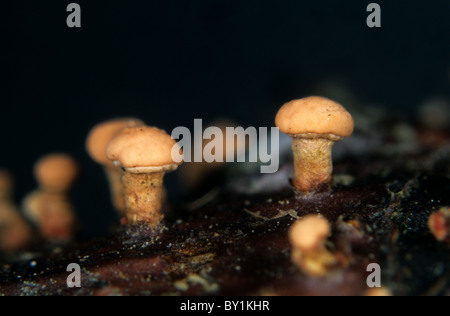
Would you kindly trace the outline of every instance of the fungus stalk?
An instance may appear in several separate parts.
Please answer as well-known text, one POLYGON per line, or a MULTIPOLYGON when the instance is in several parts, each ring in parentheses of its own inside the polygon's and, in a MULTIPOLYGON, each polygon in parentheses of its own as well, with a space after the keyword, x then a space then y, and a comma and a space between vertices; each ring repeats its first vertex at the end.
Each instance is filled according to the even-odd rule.
POLYGON ((294 159, 294 163, 295 175, 293 181, 293 185, 302 192, 313 192, 322 184, 329 184, 332 179, 332 172, 333 168, 332 159, 332 149, 335 140, 340 140, 340 137, 332 135, 329 137, 320 137, 314 136, 308 137, 305 135, 290 135, 293 139, 292 144, 292 148, 294 159))
POLYGON ((307 251, 298 249, 293 249, 291 256, 293 262, 305 273, 311 276, 316 277, 322 277, 326 275, 330 270, 332 266, 336 265, 337 261, 333 254, 326 249, 324 245, 320 245, 316 249, 307 251))
POLYGON ((122 179, 125 196, 126 217, 129 223, 133 224, 134 223, 145 222, 150 223, 150 226, 154 228, 164 219, 164 215, 162 213, 162 208, 164 191, 163 182, 164 172, 140 173, 124 172, 122 179))

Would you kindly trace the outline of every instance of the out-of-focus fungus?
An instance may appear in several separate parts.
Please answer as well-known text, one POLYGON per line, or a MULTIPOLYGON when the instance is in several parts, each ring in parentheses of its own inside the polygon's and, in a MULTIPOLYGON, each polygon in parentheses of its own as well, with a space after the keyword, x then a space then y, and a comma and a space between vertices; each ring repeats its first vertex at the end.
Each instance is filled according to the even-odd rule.
POLYGON ((13 200, 13 177, 7 170, 0 170, 0 252, 13 253, 25 249, 30 244, 32 237, 32 231, 31 227, 21 215, 13 200))
MULTIPOLYGON (((234 159, 239 155, 245 154, 248 147, 247 142, 236 138, 234 133, 229 133, 226 128, 234 129, 240 127, 236 123, 230 120, 223 119, 212 122, 206 130, 212 129, 215 134, 214 139, 204 139, 194 140, 194 143, 198 142, 202 143, 201 147, 202 153, 205 152, 205 148, 213 147, 214 157, 221 157, 221 161, 206 161, 202 154, 202 161, 195 161, 195 157, 193 151, 191 154, 191 162, 186 162, 181 166, 179 175, 184 188, 188 194, 196 194, 205 189, 205 193, 211 190, 212 186, 223 179, 228 157, 233 157, 234 159), (222 139, 216 139, 218 134, 222 135, 222 139)), ((198 137, 199 135, 194 135, 198 137)))
POLYGON ((430 216, 428 220, 428 226, 430 231, 437 240, 443 242, 443 241, 450 242, 449 228, 450 224, 450 211, 448 207, 442 207, 437 211, 433 212, 430 216))
POLYGON ((123 216, 125 212, 123 186, 121 182, 122 170, 115 167, 111 160, 107 158, 106 152, 109 142, 125 128, 130 127, 135 127, 145 125, 141 120, 134 118, 118 118, 106 121, 93 127, 88 136, 86 142, 86 149, 92 159, 103 167, 109 183, 112 202, 116 210, 123 216))
POLYGON ((312 276, 319 277, 326 275, 332 266, 336 265, 337 260, 329 250, 325 246, 326 241, 331 231, 330 225, 325 218, 315 215, 311 215, 295 222, 291 227, 289 233, 289 238, 292 248, 291 257, 293 262, 303 271, 307 274, 312 276))
POLYGON ((43 237, 48 240, 58 242, 65 242, 69 241, 74 237, 78 225, 75 213, 70 199, 69 192, 77 179, 79 174, 79 168, 77 162, 70 155, 54 153, 46 156, 40 159, 36 164, 34 170, 35 177, 39 185, 38 189, 30 194, 25 198, 23 207, 25 215, 34 223, 43 237))

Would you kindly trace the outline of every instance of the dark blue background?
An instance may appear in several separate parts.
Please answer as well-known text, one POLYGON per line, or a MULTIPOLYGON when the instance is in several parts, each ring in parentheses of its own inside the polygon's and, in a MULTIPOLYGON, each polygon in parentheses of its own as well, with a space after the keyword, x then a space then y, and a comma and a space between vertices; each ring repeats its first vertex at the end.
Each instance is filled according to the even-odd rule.
POLYGON ((232 118, 244 125, 271 126, 277 110, 284 102, 307 95, 317 85, 330 79, 345 82, 362 102, 376 103, 411 116, 422 101, 433 95, 449 95, 450 45, 450 4, 449 0, 415 1, 376 1, 382 6, 382 29, 371 29, 366 26, 366 7, 372 1, 300 0, 260 1, 253 0, 129 1, 76 1, 82 8, 82 29, 71 29, 66 26, 66 7, 71 1, 14 1, 2 1, 2 30, 1 65, 3 80, 1 88, 0 134, 2 138, 0 165, 13 171, 17 178, 17 201, 36 186, 32 174, 33 163, 42 155, 55 150, 73 154, 80 162, 84 172, 74 192, 74 199, 87 232, 91 234, 102 233, 96 229, 113 218, 107 188, 101 168, 90 160, 84 149, 84 142, 89 129, 98 122, 117 116, 138 116, 148 123, 170 131, 178 125, 192 127, 194 118, 202 118, 206 121, 222 116, 232 118))

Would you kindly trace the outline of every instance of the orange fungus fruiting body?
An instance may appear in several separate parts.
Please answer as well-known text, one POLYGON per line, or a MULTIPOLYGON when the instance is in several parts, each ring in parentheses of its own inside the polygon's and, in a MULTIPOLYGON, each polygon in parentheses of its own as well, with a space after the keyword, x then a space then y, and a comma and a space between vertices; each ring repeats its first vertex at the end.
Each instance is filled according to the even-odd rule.
POLYGON ((34 170, 36 178, 39 184, 39 188, 26 197, 23 205, 25 214, 37 227, 42 237, 49 240, 56 241, 68 241, 74 237, 77 227, 77 222, 74 209, 70 200, 69 193, 79 174, 79 168, 77 162, 70 156, 66 154, 51 154, 40 159, 37 163, 34 170))
POLYGON ((121 131, 121 133, 110 142, 107 151, 107 156, 119 168, 124 170, 122 181, 124 187, 125 201, 125 212, 128 223, 144 223, 153 228, 158 227, 164 218, 162 211, 162 201, 164 193, 163 184, 163 177, 166 172, 176 170, 180 163, 176 163, 172 158, 172 150, 181 151, 176 142, 164 131, 154 127, 143 126, 134 128, 127 128, 121 131))
POLYGON ((324 276, 329 272, 331 267, 335 265, 337 261, 333 254, 326 249, 325 242, 330 234, 331 230, 330 226, 327 220, 319 216, 311 215, 295 222, 291 227, 289 233, 289 239, 292 247, 291 256, 293 262, 302 270, 307 274, 316 277, 320 277, 324 276))
POLYGON ((17 252, 25 249, 31 242, 33 234, 31 227, 21 215, 13 200, 12 194, 13 188, 13 179, 11 174, 4 170, 0 170, 0 252, 11 253, 17 252))
POLYGON ((281 132, 288 134, 293 139, 292 146, 294 158, 295 175, 293 180, 293 184, 299 192, 310 193, 316 191, 321 185, 330 183, 332 178, 332 149, 334 142, 349 136, 353 133, 354 125, 353 119, 349 113, 339 104, 326 98, 313 96, 289 102, 282 106, 276 115, 275 122, 281 132))

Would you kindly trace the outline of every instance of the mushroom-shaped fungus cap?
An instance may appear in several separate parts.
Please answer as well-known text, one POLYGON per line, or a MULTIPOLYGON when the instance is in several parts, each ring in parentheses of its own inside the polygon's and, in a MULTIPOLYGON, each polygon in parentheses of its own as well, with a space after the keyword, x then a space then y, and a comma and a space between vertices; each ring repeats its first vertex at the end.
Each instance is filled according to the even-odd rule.
POLYGON ((145 125, 141 120, 134 118, 117 118, 99 124, 94 127, 90 132, 86 141, 86 148, 89 154, 93 160, 102 165, 113 166, 112 160, 109 160, 106 154, 107 147, 110 141, 123 129, 129 127, 135 127, 145 125))
POLYGON ((311 251, 316 249, 321 246, 321 245, 328 236, 331 230, 330 226, 328 222, 325 218, 315 215, 311 215, 295 222, 292 226, 289 232, 289 238, 293 248, 298 249, 302 251, 311 251))
POLYGON ((62 190, 66 190, 72 186, 78 176, 79 170, 77 162, 70 156, 66 154, 50 154, 40 159, 36 164, 34 170, 35 177, 42 187, 49 189, 62 190))
POLYGON ((283 105, 276 115, 275 123, 283 133, 291 135, 306 134, 316 134, 337 136, 338 138, 351 136, 354 128, 354 122, 352 116, 339 104, 326 98, 316 96, 312 96, 297 100, 294 100, 283 105))
POLYGON ((179 145, 163 130, 154 127, 142 126, 143 127, 127 128, 123 129, 110 143, 107 149, 107 157, 117 166, 123 168, 127 171, 133 173, 140 173, 163 172, 177 169, 180 163, 176 163, 172 157, 172 150, 181 152, 179 145))

